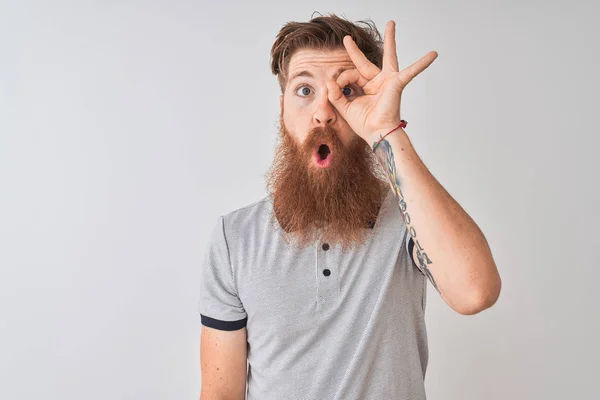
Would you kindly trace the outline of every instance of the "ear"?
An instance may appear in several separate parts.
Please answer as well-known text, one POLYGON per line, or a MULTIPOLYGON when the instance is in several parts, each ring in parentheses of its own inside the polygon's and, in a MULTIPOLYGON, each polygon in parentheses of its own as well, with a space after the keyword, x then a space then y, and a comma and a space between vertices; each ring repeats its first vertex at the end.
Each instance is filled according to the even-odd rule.
POLYGON ((280 114, 284 113, 283 112, 283 95, 284 94, 280 95, 280 114))
POLYGON ((283 94, 281 95, 280 96, 280 105, 279 124, 281 137, 285 136, 285 132, 283 128, 284 123, 283 120, 283 104, 284 98, 283 94))

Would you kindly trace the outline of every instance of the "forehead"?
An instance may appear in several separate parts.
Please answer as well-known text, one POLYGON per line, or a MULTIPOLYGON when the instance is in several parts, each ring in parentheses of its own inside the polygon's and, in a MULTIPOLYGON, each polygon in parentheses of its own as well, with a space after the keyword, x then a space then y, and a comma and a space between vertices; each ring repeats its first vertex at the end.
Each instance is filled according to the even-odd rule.
POLYGON ((331 77, 342 69, 353 69, 355 67, 350 57, 345 49, 331 50, 303 49, 294 53, 290 61, 288 71, 289 80, 291 81, 295 76, 304 71, 310 71, 314 76, 321 75, 325 75, 331 77))

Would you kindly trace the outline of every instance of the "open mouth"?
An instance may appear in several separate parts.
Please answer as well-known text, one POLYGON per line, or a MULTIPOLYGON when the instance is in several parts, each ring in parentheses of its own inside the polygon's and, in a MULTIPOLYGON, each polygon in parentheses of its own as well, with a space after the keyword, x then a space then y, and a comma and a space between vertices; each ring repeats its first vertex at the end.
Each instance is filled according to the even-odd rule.
POLYGON ((331 155, 332 153, 330 147, 326 144, 321 144, 318 148, 316 152, 316 156, 315 157, 317 165, 322 168, 326 168, 330 166, 332 157, 331 155))
POLYGON ((330 153, 329 145, 323 144, 319 146, 318 153, 321 161, 327 159, 330 153))

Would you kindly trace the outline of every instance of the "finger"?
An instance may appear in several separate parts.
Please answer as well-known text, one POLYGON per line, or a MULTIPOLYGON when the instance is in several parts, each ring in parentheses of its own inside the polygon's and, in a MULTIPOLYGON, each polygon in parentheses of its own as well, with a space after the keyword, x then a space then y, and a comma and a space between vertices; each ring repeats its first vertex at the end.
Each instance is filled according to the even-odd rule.
POLYGON ((396 50, 395 33, 395 22, 391 20, 386 23, 384 38, 384 43, 383 66, 383 71, 391 71, 398 72, 399 68, 396 50))
POLYGON ((373 79, 380 71, 378 67, 369 61, 363 53, 358 47, 350 35, 344 36, 343 42, 348 53, 352 61, 363 76, 369 80, 373 79))
POLYGON ((328 98, 330 102, 338 111, 343 119, 346 119, 347 111, 350 102, 344 95, 341 90, 340 86, 333 80, 329 80, 326 82, 328 90, 328 98))
POLYGON ((415 62, 408 67, 403 70, 399 73, 399 77, 403 86, 405 86, 416 76, 428 67, 437 57, 438 53, 434 51, 431 51, 424 56, 419 60, 415 62))
POLYGON ((348 85, 356 84, 362 88, 369 82, 365 77, 361 75, 357 69, 349 69, 344 71, 338 76, 336 81, 339 87, 343 88, 348 85))

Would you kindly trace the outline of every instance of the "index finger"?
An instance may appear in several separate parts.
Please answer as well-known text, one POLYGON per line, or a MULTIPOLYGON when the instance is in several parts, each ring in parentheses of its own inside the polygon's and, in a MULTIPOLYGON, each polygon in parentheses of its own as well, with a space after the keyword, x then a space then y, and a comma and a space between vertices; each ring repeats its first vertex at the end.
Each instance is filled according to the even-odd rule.
POLYGON ((342 88, 348 85, 355 83, 362 88, 368 83, 368 80, 360 74, 360 72, 356 69, 349 69, 342 72, 337 78, 336 83, 342 88))

